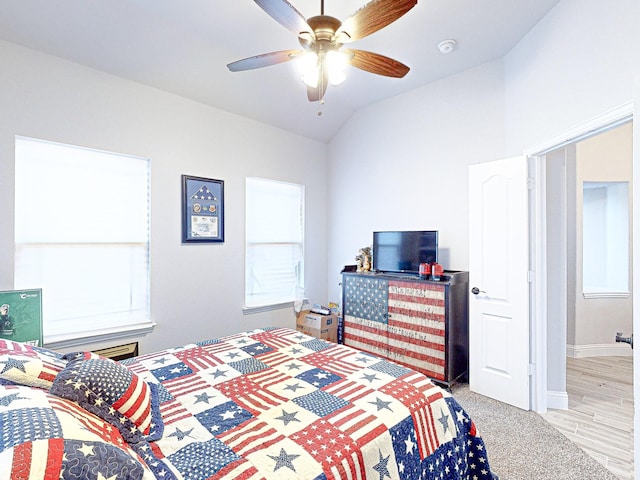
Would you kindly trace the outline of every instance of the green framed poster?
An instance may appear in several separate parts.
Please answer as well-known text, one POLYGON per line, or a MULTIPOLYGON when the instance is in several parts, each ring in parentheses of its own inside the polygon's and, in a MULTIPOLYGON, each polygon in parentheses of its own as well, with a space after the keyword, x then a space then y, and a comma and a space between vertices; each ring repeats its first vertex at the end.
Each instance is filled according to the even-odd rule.
POLYGON ((43 346, 42 321, 42 289, 27 290, 0 291, 0 338, 27 343, 36 346, 43 346))

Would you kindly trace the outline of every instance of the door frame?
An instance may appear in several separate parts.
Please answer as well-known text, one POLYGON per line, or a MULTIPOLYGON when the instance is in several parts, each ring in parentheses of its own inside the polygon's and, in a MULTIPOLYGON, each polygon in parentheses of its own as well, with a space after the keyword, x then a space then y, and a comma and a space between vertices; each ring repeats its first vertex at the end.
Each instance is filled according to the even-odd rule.
MULTIPOLYGON (((634 102, 630 101, 554 137, 544 142, 525 149, 524 153, 527 158, 530 179, 529 200, 529 219, 530 265, 533 277, 530 286, 530 342, 531 362, 534 367, 531 377, 531 409, 540 413, 546 412, 549 406, 558 407, 554 399, 549 398, 547 386, 547 299, 546 295, 547 287, 546 212, 545 155, 549 152, 621 125, 633 119, 634 102)), ((634 204, 640 196, 640 185, 633 181, 633 192, 634 204)), ((640 250, 635 252, 636 235, 632 247, 632 257, 635 264, 640 255, 640 250)), ((633 281, 633 298, 640 289, 640 285, 633 281)), ((634 176, 640 165, 636 165, 636 154, 634 154, 634 176)), ((639 141, 634 137, 634 152, 638 150, 639 141)), ((634 280, 640 267, 634 264, 634 280)), ((638 222, 633 221, 633 227, 635 231, 638 222)), ((634 331, 636 324, 636 315, 634 314, 634 331)))

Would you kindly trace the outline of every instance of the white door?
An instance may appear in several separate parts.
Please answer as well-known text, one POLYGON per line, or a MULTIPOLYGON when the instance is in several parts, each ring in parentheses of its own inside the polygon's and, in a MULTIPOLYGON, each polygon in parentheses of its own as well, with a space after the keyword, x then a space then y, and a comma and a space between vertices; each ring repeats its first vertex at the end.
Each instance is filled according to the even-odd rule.
POLYGON ((469 232, 470 255, 469 262, 470 313, 469 326, 469 384, 472 391, 527 410, 530 406, 529 377, 528 371, 529 359, 528 201, 527 178, 527 164, 525 156, 469 166, 470 225, 469 232))

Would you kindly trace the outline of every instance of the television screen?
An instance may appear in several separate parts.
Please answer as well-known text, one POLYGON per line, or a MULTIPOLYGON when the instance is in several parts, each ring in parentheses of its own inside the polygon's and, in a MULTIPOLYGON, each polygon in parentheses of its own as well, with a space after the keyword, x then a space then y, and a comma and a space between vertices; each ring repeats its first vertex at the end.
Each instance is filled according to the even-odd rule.
POLYGON ((420 263, 433 263, 438 261, 438 231, 385 231, 383 232, 374 232, 373 245, 373 268, 378 271, 385 272, 418 273, 420 263))

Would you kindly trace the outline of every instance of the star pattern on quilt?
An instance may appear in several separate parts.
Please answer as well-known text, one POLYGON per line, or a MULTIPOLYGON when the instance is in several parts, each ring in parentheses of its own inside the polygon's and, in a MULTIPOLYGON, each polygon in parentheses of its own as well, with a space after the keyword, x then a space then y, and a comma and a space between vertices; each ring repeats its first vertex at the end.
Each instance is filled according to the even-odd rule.
POLYGON ((4 363, 4 366, 0 373, 5 373, 14 368, 26 374, 25 364, 29 362, 29 360, 20 360, 12 357, 8 357, 7 360, 0 361, 0 363, 4 363))
POLYGON ((321 369, 315 368, 316 369, 309 370, 298 375, 296 378, 303 380, 316 387, 321 388, 335 382, 341 378, 338 375, 321 369))
POLYGON ((491 474, 483 443, 466 413, 448 393, 435 386, 422 375, 401 365, 285 329, 273 327, 235 335, 212 342, 200 342, 198 347, 187 346, 164 356, 168 361, 153 368, 151 361, 133 362, 134 371, 154 376, 161 388, 165 436, 152 444, 154 448, 136 449, 159 479, 180 478, 191 480, 250 478, 329 478, 332 471, 335 478, 357 478, 365 476, 374 480, 417 480, 455 478, 459 480, 491 480, 491 474))
POLYGON ((378 376, 377 378, 376 374, 366 374, 366 373, 360 378, 363 380, 367 380, 369 383, 373 383, 374 380, 378 380, 378 376))
POLYGON ((93 446, 82 443, 82 446, 77 450, 85 456, 94 455, 94 448, 93 446))
POLYGON ((366 364, 373 361, 375 360, 373 358, 369 356, 364 355, 356 358, 356 361, 361 362, 366 364))
POLYGON ((227 373, 227 371, 223 370, 220 368, 219 368, 209 374, 213 376, 214 380, 215 379, 222 377, 226 377, 227 373))
POLYGON ((195 400, 194 404, 200 403, 200 402, 208 404, 210 403, 209 400, 217 397, 214 395, 210 395, 206 392, 204 392, 199 394, 193 395, 195 396, 195 400))
POLYGON ((446 415, 442 409, 441 410, 441 415, 438 419, 438 420, 442 425, 443 428, 445 432, 446 433, 449 427, 449 415, 446 415))
POLYGON ((404 441, 406 448, 406 453, 410 454, 411 452, 412 454, 416 446, 416 444, 409 435, 405 441, 404 439, 404 441))
POLYGON ((193 430, 193 428, 186 431, 183 431, 178 428, 176 428, 176 430, 172 433, 167 436, 172 437, 176 437, 178 441, 181 441, 188 437, 190 437, 190 435, 193 430))
POLYGON ((298 412, 291 412, 293 413, 286 412, 283 408, 282 410, 282 415, 278 417, 274 417, 277 418, 275 419, 282 420, 285 426, 289 424, 291 422, 301 422, 301 420, 297 418, 296 417, 296 416, 298 412))
POLYGON ((377 400, 368 402, 368 403, 376 406, 378 411, 385 409, 390 411, 393 412, 393 410, 388 406, 393 402, 389 401, 385 401, 381 400, 378 396, 376 399, 377 400))
POLYGON ((456 409, 456 418, 458 423, 467 423, 469 422, 469 418, 468 417, 462 409, 458 409, 457 411, 456 409))
POLYGON ((269 457, 275 461, 276 463, 274 467, 274 472, 281 468, 286 467, 290 469, 295 472, 297 472, 292 462, 301 455, 288 455, 284 448, 281 448, 279 456, 273 456, 269 455, 269 457))
POLYGON ((387 476, 391 479, 391 475, 388 468, 388 464, 390 457, 388 454, 385 458, 379 449, 379 462, 373 467, 379 475, 379 480, 383 480, 387 476))
POLYGON ((296 383, 292 385, 286 385, 284 389, 287 390, 289 390, 295 393, 298 389, 305 388, 298 383, 296 383))
POLYGON ((14 393, 1 397, 0 398, 0 406, 7 407, 13 402, 19 400, 24 400, 28 399, 25 397, 21 397, 19 393, 14 393))

